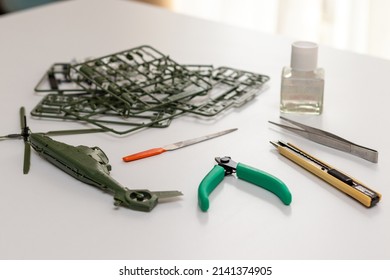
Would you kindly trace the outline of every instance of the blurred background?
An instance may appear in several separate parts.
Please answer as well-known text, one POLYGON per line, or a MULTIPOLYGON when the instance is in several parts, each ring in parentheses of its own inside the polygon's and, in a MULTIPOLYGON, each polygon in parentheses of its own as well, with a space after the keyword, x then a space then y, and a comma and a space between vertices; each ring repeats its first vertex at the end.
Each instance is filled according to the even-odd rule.
MULTIPOLYGON (((256 30, 267 33, 283 35, 298 40, 309 40, 337 48, 387 59, 390 59, 390 1, 386 0, 121 0, 142 2, 152 5, 159 6, 174 12, 256 30)), ((5 14, 61 0, 0 0, 0 12, 5 14)))

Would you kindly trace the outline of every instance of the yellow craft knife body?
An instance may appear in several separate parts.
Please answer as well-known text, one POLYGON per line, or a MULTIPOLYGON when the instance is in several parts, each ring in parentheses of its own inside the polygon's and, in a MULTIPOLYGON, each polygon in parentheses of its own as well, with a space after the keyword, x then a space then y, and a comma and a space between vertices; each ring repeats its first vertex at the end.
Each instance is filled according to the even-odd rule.
POLYGON ((279 153, 330 184, 361 203, 367 207, 373 207, 381 198, 381 194, 369 188, 359 181, 342 172, 341 172, 324 162, 314 157, 297 147, 289 143, 284 143, 279 141, 277 142, 271 142, 278 150, 279 153))

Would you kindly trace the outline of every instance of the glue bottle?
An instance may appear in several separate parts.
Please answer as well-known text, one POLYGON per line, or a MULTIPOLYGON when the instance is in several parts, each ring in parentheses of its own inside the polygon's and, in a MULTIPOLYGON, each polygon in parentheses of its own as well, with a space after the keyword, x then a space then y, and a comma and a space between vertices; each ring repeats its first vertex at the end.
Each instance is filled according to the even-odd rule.
POLYGON ((321 68, 317 68, 318 45, 316 43, 303 41, 299 41, 292 44, 291 59, 290 67, 284 67, 282 73, 281 90, 280 111, 284 113, 314 114, 318 115, 322 113, 323 105, 324 83, 324 70, 321 68))

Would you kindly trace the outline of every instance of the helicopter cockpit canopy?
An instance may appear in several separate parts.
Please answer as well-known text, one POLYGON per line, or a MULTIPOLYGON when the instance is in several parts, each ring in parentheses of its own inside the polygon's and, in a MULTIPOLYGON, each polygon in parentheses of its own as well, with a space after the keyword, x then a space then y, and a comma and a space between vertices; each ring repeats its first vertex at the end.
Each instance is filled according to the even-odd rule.
POLYGON ((104 154, 103 150, 98 147, 94 146, 96 147, 79 146, 78 148, 81 149, 88 155, 94 159, 101 165, 107 168, 107 172, 111 170, 111 165, 109 164, 109 160, 105 153, 104 154))

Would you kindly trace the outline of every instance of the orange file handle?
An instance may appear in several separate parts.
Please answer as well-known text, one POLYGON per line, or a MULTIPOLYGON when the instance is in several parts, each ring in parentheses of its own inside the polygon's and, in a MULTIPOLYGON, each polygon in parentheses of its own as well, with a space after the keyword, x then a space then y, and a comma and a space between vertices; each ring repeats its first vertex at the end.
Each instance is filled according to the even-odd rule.
POLYGON ((163 148, 155 148, 147 150, 141 152, 126 156, 122 158, 124 160, 122 161, 128 162, 149 157, 160 154, 167 151, 163 148))

